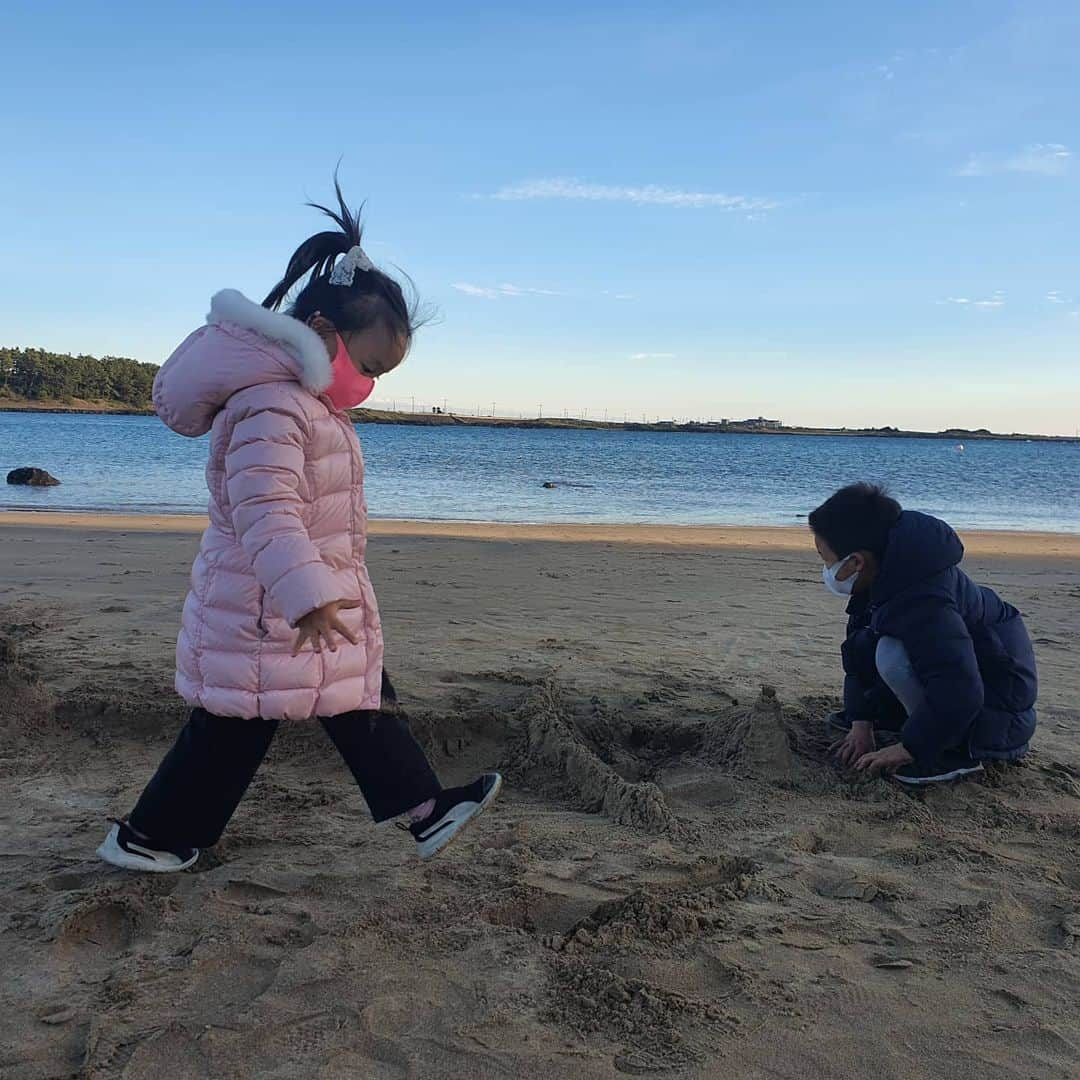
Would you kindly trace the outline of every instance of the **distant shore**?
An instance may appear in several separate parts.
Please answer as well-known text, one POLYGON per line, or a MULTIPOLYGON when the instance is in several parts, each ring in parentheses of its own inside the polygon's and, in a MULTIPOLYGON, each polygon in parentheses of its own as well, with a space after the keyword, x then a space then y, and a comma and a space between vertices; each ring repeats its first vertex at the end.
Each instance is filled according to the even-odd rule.
MULTIPOLYGON (((439 427, 464 427, 563 430, 592 430, 666 432, 682 434, 734 434, 869 438, 928 439, 962 442, 991 441, 1069 443, 1080 442, 1077 437, 1018 433, 998 433, 983 429, 974 430, 955 428, 937 432, 902 430, 894 427, 874 428, 815 428, 749 421, 711 421, 678 423, 674 421, 639 422, 631 421, 613 422, 578 418, 471 416, 447 413, 421 413, 358 408, 350 413, 355 423, 439 427)), ((108 401, 36 401, 9 397, 0 399, 0 412, 60 414, 91 414, 137 416, 153 416, 153 408, 108 401)))
POLYGON ((150 416, 154 415, 154 411, 151 407, 133 405, 121 402, 101 401, 91 401, 76 399, 62 401, 52 400, 35 400, 7 397, 0 397, 0 412, 60 414, 84 414, 150 416))

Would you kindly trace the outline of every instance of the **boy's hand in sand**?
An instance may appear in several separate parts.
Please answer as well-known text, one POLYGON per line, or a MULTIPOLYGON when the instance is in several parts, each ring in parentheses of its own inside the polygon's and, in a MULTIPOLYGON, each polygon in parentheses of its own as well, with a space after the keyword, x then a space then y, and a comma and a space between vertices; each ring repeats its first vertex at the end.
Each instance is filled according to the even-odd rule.
POLYGON ((845 766, 852 765, 861 758, 873 752, 876 748, 872 722, 854 721, 847 735, 833 744, 829 749, 840 763, 845 766))
POLYGON ((337 643, 333 634, 338 634, 353 645, 357 644, 358 639, 343 622, 340 616, 342 610, 355 608, 361 606, 358 601, 341 600, 327 604, 303 617, 297 623, 298 635, 292 652, 292 656, 297 656, 307 643, 311 643, 316 653, 321 653, 323 644, 332 652, 337 652, 337 643))
POLYGON ((914 761, 913 757, 902 744, 897 743, 878 751, 865 754, 856 761, 854 766, 857 770, 870 772, 871 774, 884 773, 890 773, 902 766, 914 761))

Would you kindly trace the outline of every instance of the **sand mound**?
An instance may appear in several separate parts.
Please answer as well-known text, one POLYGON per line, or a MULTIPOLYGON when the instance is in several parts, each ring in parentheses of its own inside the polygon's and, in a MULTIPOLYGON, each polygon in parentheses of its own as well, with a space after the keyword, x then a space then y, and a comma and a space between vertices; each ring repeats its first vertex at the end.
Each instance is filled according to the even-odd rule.
POLYGON ((785 720, 781 704, 773 687, 765 685, 756 701, 748 708, 733 708, 727 717, 719 722, 705 752, 710 761, 724 764, 730 771, 785 787, 796 787, 805 778, 806 768, 796 755, 794 748, 796 737, 785 720))
POLYGON ((613 1060, 617 1072, 630 1074, 662 1072, 701 1061, 716 1042, 737 1029, 738 1019, 718 1004, 666 989, 637 977, 628 978, 607 967, 589 964, 576 957, 562 957, 553 965, 556 991, 546 1018, 571 1028, 583 1036, 601 1034, 625 1047, 613 1060))
POLYGON ((53 713, 52 696, 33 668, 24 662, 18 649, 18 639, 31 631, 10 627, 0 634, 0 725, 4 746, 0 758, 0 773, 17 758, 32 750, 48 725, 53 713))
POLYGON ((689 881, 665 888, 656 886, 639 889, 624 897, 602 903, 566 935, 561 951, 573 953, 597 947, 619 947, 649 945, 668 946, 676 942, 709 933, 724 924, 723 905, 745 896, 751 885, 751 865, 745 858, 702 859, 689 881))
POLYGON ((567 719, 560 689, 555 682, 549 680, 534 688, 526 697, 514 717, 510 769, 539 770, 556 776, 582 809, 601 813, 614 822, 653 831, 674 829, 675 820, 659 788, 651 782, 637 783, 627 781, 599 758, 567 719))

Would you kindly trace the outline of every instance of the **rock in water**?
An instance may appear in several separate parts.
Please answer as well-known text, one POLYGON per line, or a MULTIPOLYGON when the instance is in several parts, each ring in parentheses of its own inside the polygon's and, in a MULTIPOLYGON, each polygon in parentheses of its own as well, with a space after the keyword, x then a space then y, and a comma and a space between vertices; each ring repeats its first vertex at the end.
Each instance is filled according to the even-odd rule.
POLYGON ((7 476, 7 483, 13 485, 21 485, 45 487, 58 486, 61 482, 45 470, 37 468, 24 467, 15 469, 9 472, 7 476))

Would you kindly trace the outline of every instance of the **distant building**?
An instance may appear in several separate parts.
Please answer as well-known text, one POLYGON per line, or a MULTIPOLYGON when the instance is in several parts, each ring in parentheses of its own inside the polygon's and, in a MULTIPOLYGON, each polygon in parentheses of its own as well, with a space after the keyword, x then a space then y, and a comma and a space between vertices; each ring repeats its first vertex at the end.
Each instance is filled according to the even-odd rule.
POLYGON ((783 428, 783 423, 781 420, 760 417, 737 422, 739 426, 758 429, 775 430, 779 430, 783 428))

